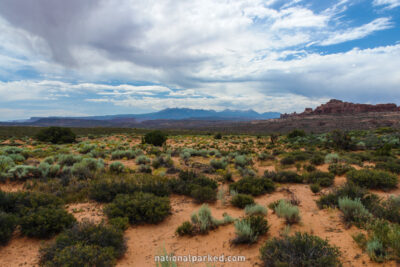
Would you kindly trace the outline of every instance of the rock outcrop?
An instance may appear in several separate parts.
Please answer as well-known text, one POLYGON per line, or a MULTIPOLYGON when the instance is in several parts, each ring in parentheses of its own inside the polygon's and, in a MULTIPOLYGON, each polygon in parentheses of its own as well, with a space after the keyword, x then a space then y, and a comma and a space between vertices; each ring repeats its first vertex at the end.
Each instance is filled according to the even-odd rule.
POLYGON ((396 112, 400 111, 400 107, 395 104, 391 103, 387 104, 379 104, 375 105, 367 104, 356 104, 348 102, 344 102, 340 100, 333 99, 328 102, 319 106, 313 110, 312 108, 306 108, 303 113, 282 114, 280 118, 286 118, 296 116, 321 115, 349 114, 365 113, 370 112, 396 112))

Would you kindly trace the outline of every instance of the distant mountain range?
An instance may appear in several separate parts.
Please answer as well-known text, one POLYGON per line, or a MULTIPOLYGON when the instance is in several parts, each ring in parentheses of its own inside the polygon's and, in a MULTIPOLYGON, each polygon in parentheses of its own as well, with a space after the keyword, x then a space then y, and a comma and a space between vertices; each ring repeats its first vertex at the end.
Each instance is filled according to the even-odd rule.
POLYGON ((241 122, 259 120, 263 120, 279 118, 281 114, 276 112, 259 113, 252 110, 241 111, 239 110, 229 110, 229 109, 221 111, 183 108, 168 108, 157 112, 142 114, 123 114, 98 116, 76 117, 32 117, 26 120, 21 120, 9 122, 1 122, 0 125, 50 126, 86 127, 145 127, 149 125, 165 124, 181 121, 194 121, 192 120, 203 122, 207 121, 214 122, 241 122))

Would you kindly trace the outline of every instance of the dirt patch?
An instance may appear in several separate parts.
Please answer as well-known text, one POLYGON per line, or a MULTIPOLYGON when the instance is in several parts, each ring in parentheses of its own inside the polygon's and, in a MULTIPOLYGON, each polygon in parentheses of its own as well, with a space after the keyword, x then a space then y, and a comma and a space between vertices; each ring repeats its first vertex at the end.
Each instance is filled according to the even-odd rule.
POLYGON ((89 202, 87 203, 76 203, 67 205, 66 207, 68 211, 69 212, 74 215, 75 218, 80 222, 86 220, 92 221, 96 223, 100 223, 102 221, 106 219, 106 218, 103 212, 103 205, 95 202, 89 202))

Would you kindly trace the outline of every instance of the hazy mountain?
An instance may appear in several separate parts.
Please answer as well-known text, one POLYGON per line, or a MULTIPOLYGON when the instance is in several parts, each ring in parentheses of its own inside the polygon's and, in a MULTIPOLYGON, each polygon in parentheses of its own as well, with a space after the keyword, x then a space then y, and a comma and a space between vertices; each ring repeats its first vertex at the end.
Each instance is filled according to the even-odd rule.
MULTIPOLYGON (((253 110, 242 111, 236 110, 230 110, 228 109, 221 111, 197 109, 181 108, 168 108, 157 112, 142 114, 127 114, 109 115, 99 116, 77 117, 48 117, 54 119, 71 119, 94 120, 104 120, 127 119, 134 119, 138 122, 149 120, 181 120, 186 119, 209 120, 223 120, 238 121, 261 120, 276 118, 280 118, 280 113, 274 112, 258 113, 253 110)), ((39 117, 33 117, 23 122, 34 122, 43 119, 39 117)))

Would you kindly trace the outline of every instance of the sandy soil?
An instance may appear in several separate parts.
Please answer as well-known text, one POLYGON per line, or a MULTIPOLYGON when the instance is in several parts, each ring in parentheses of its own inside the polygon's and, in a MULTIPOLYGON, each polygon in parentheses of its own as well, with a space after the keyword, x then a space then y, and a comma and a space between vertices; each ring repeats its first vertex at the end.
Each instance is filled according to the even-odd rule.
MULTIPOLYGON (((229 240, 234 239, 235 231, 233 225, 222 226, 206 235, 191 237, 177 237, 174 232, 181 223, 189 219, 193 211, 197 210, 200 206, 193 203, 189 198, 174 195, 171 199, 173 214, 159 225, 148 225, 132 227, 126 231, 128 250, 124 258, 119 261, 117 266, 155 266, 154 256, 164 254, 160 251, 165 248, 167 252, 178 256, 187 254, 196 255, 242 255, 246 257, 246 263, 216 263, 215 266, 255 266, 260 264, 259 255, 259 248, 268 238, 278 237, 285 227, 284 221, 270 211, 267 218, 271 226, 268 236, 261 238, 257 244, 249 246, 231 246, 229 240)), ((330 243, 339 246, 343 254, 342 259, 344 266, 379 266, 370 261, 368 256, 360 250, 353 240, 352 235, 361 231, 353 227, 349 229, 343 223, 338 210, 319 210, 315 203, 318 196, 311 193, 308 185, 286 185, 273 194, 256 198, 256 202, 263 205, 267 205, 276 200, 290 197, 288 192, 292 192, 300 201, 299 206, 302 220, 299 225, 292 226, 291 233, 298 231, 311 233, 328 239, 330 243)), ((210 206, 214 217, 221 218, 223 213, 226 212, 236 218, 245 216, 243 211, 229 206, 222 208, 220 202, 210 206)), ((386 263, 385 266, 395 266, 395 263, 386 263)), ((203 262, 194 266, 206 266, 203 262)))
POLYGON ((92 221, 96 223, 99 223, 106 219, 106 218, 103 212, 103 204, 101 204, 94 202, 90 202, 86 203, 76 203, 70 204, 66 206, 67 211, 74 215, 75 218, 80 222, 86 220, 92 221))

